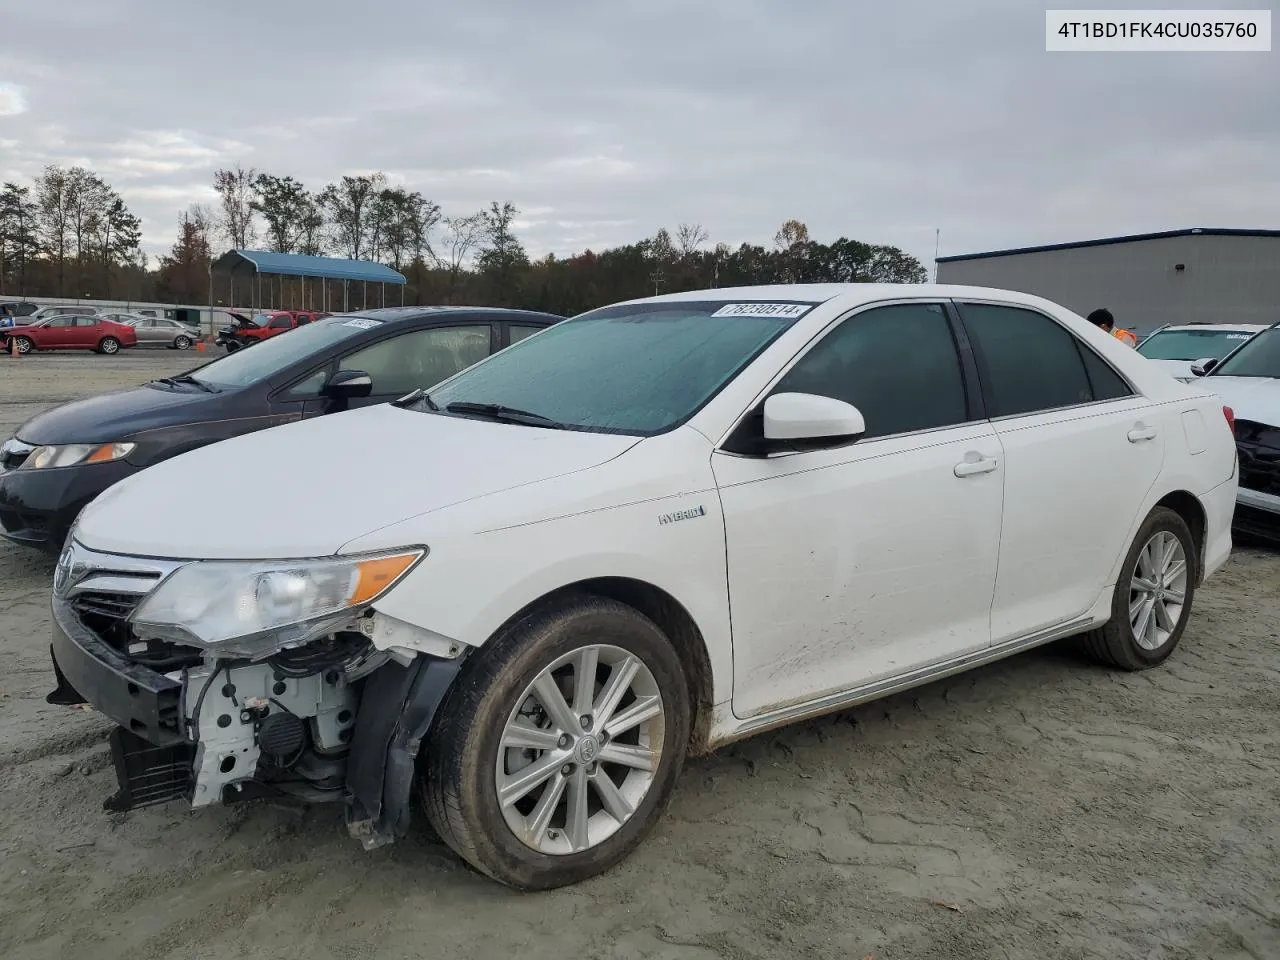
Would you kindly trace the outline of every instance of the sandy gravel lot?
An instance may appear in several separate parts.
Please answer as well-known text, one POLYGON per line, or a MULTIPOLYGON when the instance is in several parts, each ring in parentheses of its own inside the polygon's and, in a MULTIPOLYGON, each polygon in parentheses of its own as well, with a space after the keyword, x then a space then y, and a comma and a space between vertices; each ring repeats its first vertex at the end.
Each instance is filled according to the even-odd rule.
MULTIPOLYGON (((1243 549, 1202 593, 1182 647, 1162 669, 1124 676, 1088 665, 1057 649, 1040 651, 854 711, 745 742, 687 767, 668 818, 636 856, 606 877, 549 895, 515 895, 471 873, 428 836, 368 854, 345 836, 338 810, 295 811, 266 805, 193 813, 176 804, 120 816, 100 809, 114 785, 102 719, 90 712, 49 706, 48 613, 52 562, 6 544, 0 550, 0 916, 0 957, 159 960, 364 960, 368 958, 654 958, 702 960, 764 957, 899 960, 910 958, 1260 960, 1280 959, 1280 554, 1243 549)), ((132 352, 128 355, 0 358, 0 439, 45 405, 183 370, 200 359, 194 354, 132 352)))

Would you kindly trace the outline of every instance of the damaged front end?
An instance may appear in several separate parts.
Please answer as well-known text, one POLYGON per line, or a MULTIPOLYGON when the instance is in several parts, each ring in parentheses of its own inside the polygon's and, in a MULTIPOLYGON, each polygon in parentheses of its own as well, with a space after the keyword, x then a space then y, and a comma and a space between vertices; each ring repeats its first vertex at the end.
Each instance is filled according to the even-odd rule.
POLYGON ((376 558, 329 559, 259 566, 158 560, 95 553, 73 540, 60 558, 54 583, 52 657, 58 688, 46 698, 53 704, 89 704, 117 724, 109 739, 120 789, 104 805, 117 812, 183 798, 195 808, 270 796, 346 804, 351 833, 370 848, 392 841, 406 830, 417 749, 461 664, 465 647, 375 612, 370 605, 425 555, 425 549, 376 558))

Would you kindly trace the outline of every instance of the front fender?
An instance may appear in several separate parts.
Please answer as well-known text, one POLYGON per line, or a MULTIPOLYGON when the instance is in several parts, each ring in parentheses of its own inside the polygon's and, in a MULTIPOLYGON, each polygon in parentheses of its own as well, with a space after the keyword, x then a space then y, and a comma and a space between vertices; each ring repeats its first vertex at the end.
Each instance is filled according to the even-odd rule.
POLYGON ((731 697, 732 659, 723 518, 716 490, 685 494, 479 534, 429 540, 430 555, 401 583, 374 606, 381 612, 472 647, 482 647, 499 628, 521 610, 550 593, 581 582, 599 578, 627 578, 658 588, 682 605, 695 622, 705 642, 713 676, 713 695, 716 702, 731 697), (681 520, 661 522, 661 518, 701 509, 681 520))

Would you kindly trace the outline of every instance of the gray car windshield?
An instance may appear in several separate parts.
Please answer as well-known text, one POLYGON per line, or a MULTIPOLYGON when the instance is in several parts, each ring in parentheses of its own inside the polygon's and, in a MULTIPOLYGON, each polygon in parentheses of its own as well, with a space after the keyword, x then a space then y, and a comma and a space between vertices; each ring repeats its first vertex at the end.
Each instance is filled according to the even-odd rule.
POLYGON ((357 336, 366 330, 380 325, 381 321, 366 317, 337 316, 325 319, 270 338, 250 347, 244 348, 197 369, 190 374, 193 379, 218 387, 232 388, 246 386, 271 377, 299 361, 340 341, 357 336))
POLYGON ((1251 337, 1252 333, 1221 330, 1169 330, 1156 333, 1142 342, 1137 349, 1140 354, 1154 360, 1189 361, 1205 359, 1220 359, 1251 337))
POLYGON ((1227 376, 1273 378, 1280 378, 1280 328, 1270 328, 1259 333, 1228 357, 1212 371, 1212 376, 1227 376))
POLYGON ((458 374, 430 394, 432 403, 443 412, 484 415, 479 409, 449 411, 449 404, 480 405, 503 412, 532 415, 568 429, 647 436, 665 432, 689 419, 814 303, 745 304, 722 300, 643 303, 602 308, 559 323, 458 374))

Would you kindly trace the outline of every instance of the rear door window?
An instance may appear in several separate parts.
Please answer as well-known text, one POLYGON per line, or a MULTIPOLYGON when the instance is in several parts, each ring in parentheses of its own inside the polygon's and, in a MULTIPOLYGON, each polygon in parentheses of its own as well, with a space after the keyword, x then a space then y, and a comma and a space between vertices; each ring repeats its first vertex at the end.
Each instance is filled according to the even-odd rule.
POLYGON ((1072 333, 1051 318, 1033 310, 1010 306, 973 303, 961 303, 963 322, 975 352, 983 380, 983 390, 989 416, 994 418, 1032 414, 1093 402, 1095 395, 1085 360, 1072 333))

